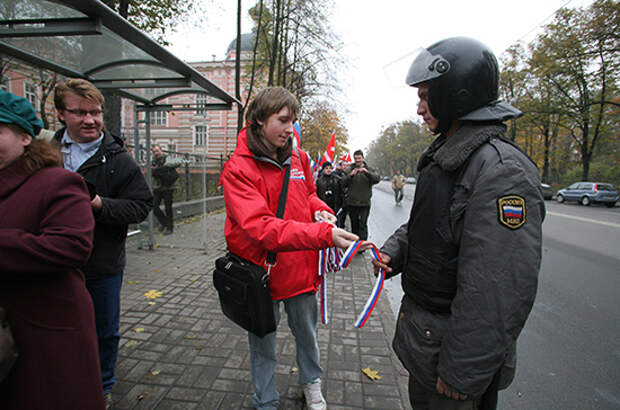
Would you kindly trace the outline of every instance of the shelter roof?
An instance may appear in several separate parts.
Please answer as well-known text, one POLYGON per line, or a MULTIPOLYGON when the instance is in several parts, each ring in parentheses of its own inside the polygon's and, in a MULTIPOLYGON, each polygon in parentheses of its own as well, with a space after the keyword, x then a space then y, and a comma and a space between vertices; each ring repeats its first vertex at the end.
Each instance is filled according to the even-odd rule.
POLYGON ((85 78, 101 89, 112 90, 127 98, 149 105, 156 104, 159 100, 175 94, 206 94, 207 98, 202 100, 201 104, 206 104, 205 109, 220 110, 231 109, 233 103, 240 104, 240 102, 124 19, 99 0, 3 0, 0 6, 0 52, 24 61, 30 64, 48 69, 68 77, 85 78))

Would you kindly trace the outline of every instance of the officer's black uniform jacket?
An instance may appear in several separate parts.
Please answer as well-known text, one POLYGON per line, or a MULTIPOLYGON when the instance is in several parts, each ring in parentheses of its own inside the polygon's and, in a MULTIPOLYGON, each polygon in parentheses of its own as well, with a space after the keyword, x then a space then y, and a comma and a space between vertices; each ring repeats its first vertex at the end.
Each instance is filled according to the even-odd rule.
POLYGON ((499 374, 500 388, 508 387, 514 376, 516 361, 516 341, 534 302, 541 259, 542 223, 545 211, 537 168, 525 154, 501 138, 506 130, 503 124, 487 125, 465 123, 454 135, 436 139, 420 160, 415 199, 409 222, 401 226, 384 244, 381 251, 391 256, 391 265, 395 274, 402 272, 402 281, 405 294, 399 315, 393 346, 400 359, 411 374, 428 389, 435 391, 437 376, 460 393, 475 397, 482 395, 495 375, 499 374))
MULTIPOLYGON (((94 244, 92 253, 87 263, 82 269, 87 280, 103 278, 119 274, 125 265, 125 243, 129 224, 141 222, 146 218, 153 205, 153 197, 150 189, 138 165, 125 148, 121 139, 105 131, 101 145, 94 155, 84 162, 77 171, 89 185, 93 186, 102 201, 102 209, 94 214, 95 218, 94 244)), ((65 127, 54 134, 53 140, 59 144, 65 131, 65 127)))

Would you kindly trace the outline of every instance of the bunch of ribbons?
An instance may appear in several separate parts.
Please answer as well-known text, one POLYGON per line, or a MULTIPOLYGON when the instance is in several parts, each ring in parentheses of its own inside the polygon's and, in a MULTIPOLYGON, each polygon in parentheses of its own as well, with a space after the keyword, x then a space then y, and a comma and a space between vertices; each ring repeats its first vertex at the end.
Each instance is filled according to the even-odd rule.
MULTIPOLYGON (((326 274, 336 272, 341 270, 347 268, 355 255, 360 249, 362 242, 358 240, 354 242, 344 251, 335 247, 321 250, 319 254, 319 274, 321 278, 321 295, 320 299, 321 319, 323 324, 328 324, 326 274)), ((381 269, 378 274, 374 287, 363 309, 355 323, 355 327, 359 328, 363 327, 370 316, 377 302, 384 284, 385 276, 383 269, 381 269)), ((371 243, 371 255, 376 261, 381 261, 379 253, 375 245, 371 243)))

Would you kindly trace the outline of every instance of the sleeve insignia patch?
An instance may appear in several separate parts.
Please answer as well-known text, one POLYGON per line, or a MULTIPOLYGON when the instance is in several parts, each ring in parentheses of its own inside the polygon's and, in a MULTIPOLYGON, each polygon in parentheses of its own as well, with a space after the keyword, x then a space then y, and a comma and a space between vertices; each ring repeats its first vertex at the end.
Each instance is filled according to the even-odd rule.
POLYGON ((515 195, 510 195, 508 196, 500 197, 498 200, 498 213, 500 223, 511 229, 517 229, 525 224, 526 220, 526 208, 525 200, 523 197, 515 195))

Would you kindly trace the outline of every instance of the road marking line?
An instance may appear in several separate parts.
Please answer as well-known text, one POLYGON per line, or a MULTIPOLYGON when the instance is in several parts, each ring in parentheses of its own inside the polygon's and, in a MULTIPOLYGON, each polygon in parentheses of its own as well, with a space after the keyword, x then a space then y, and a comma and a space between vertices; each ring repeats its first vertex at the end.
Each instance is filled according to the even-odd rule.
POLYGON ((551 215, 563 217, 570 219, 578 220, 580 221, 593 223, 608 226, 618 228, 620 228, 620 224, 613 223, 609 222, 599 221, 592 219, 575 216, 558 213, 552 212, 547 211, 546 213, 547 215, 551 215))

